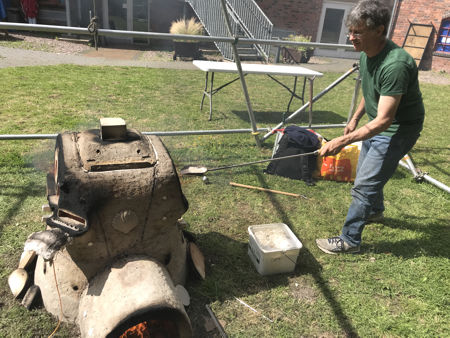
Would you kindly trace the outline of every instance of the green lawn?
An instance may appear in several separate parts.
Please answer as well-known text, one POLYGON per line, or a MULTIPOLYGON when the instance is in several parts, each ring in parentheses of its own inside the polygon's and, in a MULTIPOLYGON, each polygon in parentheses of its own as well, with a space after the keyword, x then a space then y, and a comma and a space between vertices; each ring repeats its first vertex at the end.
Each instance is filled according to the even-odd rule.
MULTIPOLYGON (((218 318, 226 323, 225 330, 230 337, 360 336, 365 337, 450 337, 449 281, 450 195, 428 183, 417 184, 408 171, 400 167, 385 189, 387 211, 385 224, 368 224, 363 235, 362 254, 329 256, 316 249, 315 238, 339 234, 349 204, 351 184, 321 181, 311 188, 302 182, 263 174, 264 164, 208 173, 211 184, 205 185, 199 177, 180 177, 182 188, 191 206, 184 217, 206 258, 207 280, 190 280, 186 286, 192 298, 188 310, 196 337, 218 336, 216 332, 205 332, 206 303, 210 305, 218 318), (256 272, 247 254, 249 225, 286 222, 303 244, 294 273, 263 277, 256 272), (307 195, 307 200, 231 187, 229 181, 307 195), (257 310, 253 312, 238 302, 236 296, 257 310)), ((238 82, 224 89, 214 97, 213 121, 208 121, 207 103, 202 113, 199 108, 204 81, 203 72, 159 69, 103 67, 52 66, 0 69, 0 134, 57 133, 68 130, 75 131, 96 127, 100 117, 123 117, 130 127, 143 131, 163 131, 250 128, 244 97, 238 82)), ((6 279, 16 267, 27 235, 43 229, 41 205, 45 203, 45 175, 52 162, 54 142, 50 140, 0 141, 0 337, 26 337, 49 336, 58 322, 42 308, 27 311, 10 293, 6 279)), ((168 136, 163 138, 178 169, 189 164, 201 164, 211 167, 270 158, 274 139, 270 138, 259 149, 250 133, 212 136, 168 136)), ((411 154, 417 166, 438 180, 450 186, 448 94, 450 86, 421 84, 427 114, 423 133, 411 154)), ((288 100, 288 92, 269 79, 251 75, 246 77, 258 127, 272 127, 279 123, 288 100)), ((324 123, 340 123, 346 120, 353 92, 354 80, 349 78, 314 104, 314 121, 324 123)), ((315 81, 315 94, 342 74, 328 73, 315 81)), ((59 337, 77 336, 77 327, 65 324, 58 331, 59 337)), ((320 130, 327 139, 339 135, 343 130, 320 130)), ((292 122, 301 125, 307 121, 306 112, 292 122)), ((219 74, 216 83, 231 79, 231 75, 219 74)), ((294 101, 293 107, 300 107, 300 102, 294 101)))

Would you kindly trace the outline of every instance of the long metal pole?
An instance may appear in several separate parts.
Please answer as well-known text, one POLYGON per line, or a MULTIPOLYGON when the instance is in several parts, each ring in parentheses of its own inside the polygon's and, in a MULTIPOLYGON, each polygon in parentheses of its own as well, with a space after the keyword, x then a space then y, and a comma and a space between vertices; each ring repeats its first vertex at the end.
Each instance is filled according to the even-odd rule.
POLYGON ((358 75, 356 79, 354 80, 356 81, 354 91, 352 98, 351 104, 348 115, 347 122, 348 123, 352 117, 354 113, 355 108, 359 94, 360 87, 361 83, 360 75, 358 72, 358 75))
MULTIPOLYGON (((178 40, 187 40, 205 42, 224 42, 242 44, 264 44, 276 46, 297 46, 314 47, 328 49, 334 49, 338 48, 348 50, 354 50, 353 45, 339 44, 308 42, 298 42, 283 40, 251 39, 241 38, 236 41, 234 37, 211 36, 176 34, 153 32, 132 31, 104 29, 97 30, 99 36, 105 36, 131 38, 130 37, 153 39, 178 40)), ((87 28, 50 25, 16 23, 4 22, 0 22, 0 30, 9 30, 7 29, 26 31, 33 31, 57 33, 63 33, 79 35, 92 35, 87 28)))
POLYGON ((430 183, 447 192, 448 193, 450 193, 450 187, 444 184, 443 183, 438 181, 427 174, 423 174, 423 178, 430 183))
MULTIPOLYGON (((353 68, 349 70, 344 74, 332 83, 326 88, 313 98, 312 97, 312 102, 315 102, 350 75, 359 68, 355 65, 353 68)), ((285 123, 290 121, 291 120, 300 113, 310 106, 310 102, 307 102, 301 107, 296 111, 288 117, 284 121, 280 123, 270 131, 270 132, 263 136, 262 140, 266 139, 275 133, 277 129, 280 129, 285 123)))
MULTIPOLYGON (((201 135, 208 135, 231 134, 242 134, 252 132, 252 129, 226 129, 222 130, 203 130, 181 131, 163 131, 145 132, 141 133, 145 135, 166 136, 178 136, 201 135)), ((4 134, 0 136, 0 140, 17 140, 40 139, 56 139, 58 134, 4 134)), ((258 131, 260 132, 264 132, 268 131, 268 128, 259 128, 258 131)))
POLYGON ((311 129, 312 121, 313 101, 313 85, 315 77, 315 76, 311 78, 308 78, 309 82, 310 95, 309 113, 309 121, 308 125, 311 129))
POLYGON ((438 181, 427 174, 426 173, 422 174, 417 174, 417 176, 413 173, 418 171, 412 170, 410 166, 406 163, 401 160, 399 163, 399 165, 412 172, 416 181, 420 182, 421 180, 425 180, 430 183, 443 190, 447 192, 448 193, 450 193, 450 187, 446 185, 439 181, 438 181))
POLYGON ((396 20, 398 4, 399 0, 395 0, 394 3, 393 7, 389 24, 388 29, 387 36, 390 40, 392 37, 392 30, 394 25, 394 21, 396 20))
MULTIPOLYGON (((239 75, 243 92, 245 97, 247 108, 252 130, 252 134, 255 138, 256 143, 260 148, 261 144, 259 137, 259 133, 257 130, 256 122, 253 111, 251 103, 246 84, 245 77, 242 70, 239 54, 237 50, 236 43, 238 40, 236 36, 235 39, 232 43, 232 46, 235 62, 239 75)), ((233 33, 231 29, 231 26, 225 3, 225 0, 221 0, 222 10, 223 14, 226 24, 229 35, 233 37, 233 33)))
MULTIPOLYGON (((179 136, 202 135, 241 134, 252 132, 252 129, 226 129, 224 130, 202 130, 180 131, 163 131, 143 132, 141 133, 145 135, 166 136, 179 136)), ((19 140, 42 139, 56 139, 58 134, 0 134, 0 141, 5 140, 19 140)), ((315 129, 319 129, 340 128, 345 127, 345 124, 331 124, 327 125, 312 125, 311 128, 315 129)), ((257 131, 260 132, 266 132, 270 130, 269 128, 258 128, 257 131)), ((301 127, 306 128, 310 126, 305 125, 301 127)))

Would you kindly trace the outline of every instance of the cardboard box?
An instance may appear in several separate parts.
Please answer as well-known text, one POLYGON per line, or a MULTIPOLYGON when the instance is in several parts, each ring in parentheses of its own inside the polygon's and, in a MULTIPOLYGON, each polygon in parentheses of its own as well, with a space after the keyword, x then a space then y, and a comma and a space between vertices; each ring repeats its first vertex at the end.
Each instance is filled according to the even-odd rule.
POLYGON ((248 227, 249 239, 248 253, 259 274, 264 275, 292 272, 295 268, 296 263, 302 244, 285 223, 275 223, 273 224, 265 224, 250 226, 248 227))

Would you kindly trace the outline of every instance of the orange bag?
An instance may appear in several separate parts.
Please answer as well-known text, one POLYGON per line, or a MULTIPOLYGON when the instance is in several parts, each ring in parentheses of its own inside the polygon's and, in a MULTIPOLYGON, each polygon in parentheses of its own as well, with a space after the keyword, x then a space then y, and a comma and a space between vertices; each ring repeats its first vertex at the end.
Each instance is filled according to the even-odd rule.
MULTIPOLYGON (((353 182, 355 179, 360 149, 361 149, 361 142, 356 142, 346 146, 336 155, 332 156, 317 156, 317 167, 318 169, 315 173, 314 177, 326 180, 330 180, 348 182, 353 182)), ((327 141, 322 140, 322 145, 327 141)))

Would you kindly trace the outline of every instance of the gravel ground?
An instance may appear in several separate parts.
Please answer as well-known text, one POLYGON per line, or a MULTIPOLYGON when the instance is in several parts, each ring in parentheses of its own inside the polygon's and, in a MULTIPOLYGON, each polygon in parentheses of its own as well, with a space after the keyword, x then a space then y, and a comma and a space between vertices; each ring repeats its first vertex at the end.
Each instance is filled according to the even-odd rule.
MULTIPOLYGON (((196 69, 190 61, 172 61, 173 52, 169 51, 143 49, 137 50, 123 49, 124 53, 120 56, 117 49, 99 48, 98 52, 88 44, 90 40, 56 37, 50 35, 27 33, 16 33, 5 35, 0 32, 0 68, 20 66, 49 65, 61 64, 94 65, 133 66, 156 68, 196 69)), ((351 68, 355 60, 312 57, 306 67, 315 70, 325 72, 344 72, 351 68)), ((444 85, 450 85, 450 75, 444 72, 420 71, 419 78, 420 82, 444 85)), ((220 55, 207 53, 204 57, 209 60, 221 60, 220 55)))

